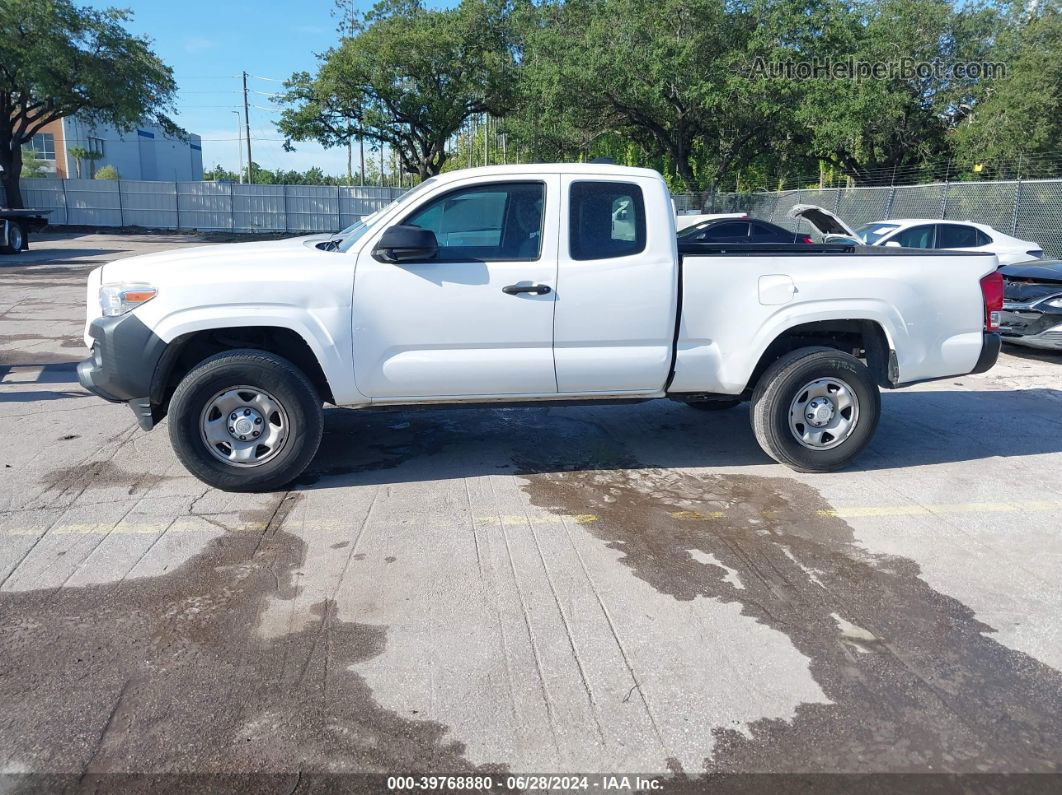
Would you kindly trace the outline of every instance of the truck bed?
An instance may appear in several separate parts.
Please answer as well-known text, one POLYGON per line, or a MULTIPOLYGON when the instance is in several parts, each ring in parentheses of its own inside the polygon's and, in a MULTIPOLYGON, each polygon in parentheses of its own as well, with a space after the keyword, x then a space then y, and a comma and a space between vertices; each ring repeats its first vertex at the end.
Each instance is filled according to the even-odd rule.
POLYGON ((898 369, 895 385, 971 372, 977 363, 983 347, 984 304, 978 281, 998 267, 993 254, 854 246, 847 244, 737 244, 683 243, 678 246, 681 271, 681 313, 677 332, 674 375, 667 391, 675 393, 741 394, 768 346, 783 331, 799 325, 854 319, 879 324, 898 369))

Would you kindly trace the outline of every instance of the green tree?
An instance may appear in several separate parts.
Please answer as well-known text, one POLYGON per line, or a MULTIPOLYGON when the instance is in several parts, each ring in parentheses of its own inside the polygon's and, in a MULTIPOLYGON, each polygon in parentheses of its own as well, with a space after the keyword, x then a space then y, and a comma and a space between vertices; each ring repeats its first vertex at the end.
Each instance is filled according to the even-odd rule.
POLYGON ((23 206, 18 180, 22 162, 22 148, 45 124, 76 113, 89 122, 108 123, 127 130, 146 117, 173 134, 181 132, 164 113, 171 109, 176 87, 171 70, 154 54, 147 39, 130 34, 122 25, 130 19, 130 12, 117 9, 98 10, 76 6, 68 0, 4 0, 0 5, 0 166, 8 203, 13 207, 23 206))
POLYGON ((103 157, 102 152, 83 147, 75 146, 68 148, 67 152, 70 157, 74 158, 76 173, 79 180, 82 176, 82 161, 87 161, 94 163, 103 157))
POLYGON ((358 137, 397 153, 402 170, 424 179, 439 172, 448 158, 447 144, 471 114, 489 112, 499 115, 508 108, 515 68, 505 0, 464 0, 456 9, 428 10, 417 0, 386 0, 350 27, 354 33, 324 55, 317 74, 297 73, 286 83, 286 93, 278 100, 289 105, 277 125, 290 147, 294 141, 316 140, 326 147, 344 145, 358 137))
POLYGON ((714 0, 554 0, 521 17, 524 45, 520 117, 521 139, 530 139, 532 151, 568 154, 575 147, 586 157, 613 133, 621 133, 626 140, 612 146, 626 159, 629 142, 652 160, 673 172, 684 189, 695 193, 715 186, 769 139, 776 125, 785 118, 792 87, 778 82, 750 80, 741 69, 755 54, 772 53, 785 30, 774 36, 756 33, 765 15, 765 3, 735 4, 714 0))
MULTIPOLYGON (((910 177, 927 161, 946 161, 950 152, 950 132, 956 125, 969 101, 971 81, 955 78, 945 70, 940 74, 894 74, 860 79, 813 79, 804 81, 800 107, 796 114, 801 142, 808 153, 838 167, 861 184, 884 184, 910 177)), ((975 4, 958 8, 947 0, 862 0, 850 5, 838 1, 827 7, 832 22, 828 28, 829 46, 825 53, 836 60, 853 59, 856 63, 899 65, 907 58, 910 63, 949 64, 986 57, 995 14, 975 4)))
POLYGON ((228 170, 219 164, 217 164, 211 169, 205 170, 202 177, 204 181, 233 182, 240 182, 240 174, 236 172, 228 170))
POLYGON ((94 178, 97 180, 116 180, 120 179, 120 175, 116 167, 112 165, 106 165, 97 170, 94 178))
MULTIPOLYGON (((992 56, 993 61, 1005 63, 1008 72, 1002 79, 982 81, 977 87, 975 103, 956 133, 958 158, 968 163, 979 162, 1013 164, 1023 161, 1021 171, 1024 176, 1057 176, 1057 165, 1051 155, 1062 150, 1062 10, 1057 5, 1043 4, 1038 13, 1030 15, 1024 6, 1014 9, 1001 28, 992 56)), ((996 166, 990 169, 995 176, 1014 176, 996 166)))
POLYGON ((45 161, 38 157, 38 153, 34 150, 23 151, 20 176, 26 178, 38 178, 47 176, 48 173, 45 167, 45 161))

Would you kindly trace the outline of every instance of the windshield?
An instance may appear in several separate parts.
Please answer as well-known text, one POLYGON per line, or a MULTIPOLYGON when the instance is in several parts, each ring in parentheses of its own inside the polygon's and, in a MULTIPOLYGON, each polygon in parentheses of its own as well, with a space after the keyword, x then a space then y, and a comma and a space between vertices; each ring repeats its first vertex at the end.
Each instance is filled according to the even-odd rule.
POLYGON ((854 231, 867 245, 875 245, 880 239, 893 230, 898 229, 898 224, 874 223, 862 225, 854 231))
POLYGON ((408 202, 428 188, 437 183, 437 177, 431 177, 406 193, 383 208, 360 220, 338 234, 342 238, 335 250, 346 252, 364 235, 377 219, 395 207, 408 202))

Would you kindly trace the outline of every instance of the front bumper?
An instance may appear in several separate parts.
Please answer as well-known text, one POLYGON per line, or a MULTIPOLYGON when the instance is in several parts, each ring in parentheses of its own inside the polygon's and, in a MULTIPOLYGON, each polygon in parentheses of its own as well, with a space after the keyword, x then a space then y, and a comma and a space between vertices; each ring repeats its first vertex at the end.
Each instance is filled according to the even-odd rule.
POLYGON ((1053 350, 1062 350, 1062 311, 1045 311, 1040 308, 1027 305, 1005 305, 1001 315, 1001 330, 1005 342, 1035 348, 1053 350))
POLYGON ((89 391, 110 402, 126 402, 134 412, 141 427, 149 431, 156 422, 150 399, 151 389, 157 368, 167 345, 132 313, 119 316, 95 318, 90 324, 88 330, 92 351, 90 356, 77 365, 79 383, 89 391))

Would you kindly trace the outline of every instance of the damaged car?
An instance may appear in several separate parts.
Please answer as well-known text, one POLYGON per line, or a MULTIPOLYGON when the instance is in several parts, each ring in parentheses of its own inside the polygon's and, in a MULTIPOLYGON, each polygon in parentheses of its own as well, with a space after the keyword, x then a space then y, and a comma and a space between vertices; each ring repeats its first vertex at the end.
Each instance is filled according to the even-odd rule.
POLYGON ((787 214, 790 218, 808 221, 821 235, 824 243, 853 243, 860 245, 926 249, 941 249, 991 253, 996 255, 1002 265, 1036 260, 1043 256, 1043 249, 1039 243, 1019 239, 981 223, 938 219, 892 219, 872 222, 853 229, 834 213, 816 205, 797 204, 787 214))
POLYGON ((1062 261, 1038 261, 1033 263, 1009 265, 999 269, 1004 281, 1004 302, 1000 320, 1000 327, 1004 342, 1035 348, 1062 351, 1062 261))

